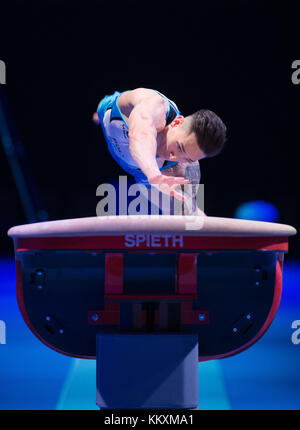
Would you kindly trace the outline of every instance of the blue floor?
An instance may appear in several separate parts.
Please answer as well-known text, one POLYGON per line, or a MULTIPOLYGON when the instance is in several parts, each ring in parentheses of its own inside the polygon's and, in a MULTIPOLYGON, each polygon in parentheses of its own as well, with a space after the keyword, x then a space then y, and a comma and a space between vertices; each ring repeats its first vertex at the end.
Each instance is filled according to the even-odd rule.
MULTIPOLYGON (((234 409, 262 409, 275 410, 300 409, 300 344, 293 344, 291 338, 294 331, 291 326, 293 321, 300 320, 300 263, 289 260, 286 255, 284 268, 282 300, 276 317, 268 332, 251 348, 236 356, 222 360, 199 363, 199 405, 201 409, 234 409)), ((0 261, 0 321, 4 321, 0 325, 0 409, 20 409, 24 410, 53 409, 97 409, 95 402, 95 361, 74 359, 59 354, 43 345, 28 329, 21 316, 15 297, 15 272, 14 259, 3 257, 0 261)))

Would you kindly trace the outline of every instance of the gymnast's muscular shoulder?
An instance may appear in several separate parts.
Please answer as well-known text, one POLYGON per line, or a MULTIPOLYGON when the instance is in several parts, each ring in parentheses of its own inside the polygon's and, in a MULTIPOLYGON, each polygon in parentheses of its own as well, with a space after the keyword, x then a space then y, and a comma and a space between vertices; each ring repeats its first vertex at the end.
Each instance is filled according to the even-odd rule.
POLYGON ((167 103, 164 98, 155 91, 151 89, 143 88, 138 88, 133 90, 124 92, 119 96, 118 101, 118 106, 127 121, 131 112, 136 105, 141 102, 148 98, 152 100, 156 98, 159 100, 163 99, 165 103, 167 103))

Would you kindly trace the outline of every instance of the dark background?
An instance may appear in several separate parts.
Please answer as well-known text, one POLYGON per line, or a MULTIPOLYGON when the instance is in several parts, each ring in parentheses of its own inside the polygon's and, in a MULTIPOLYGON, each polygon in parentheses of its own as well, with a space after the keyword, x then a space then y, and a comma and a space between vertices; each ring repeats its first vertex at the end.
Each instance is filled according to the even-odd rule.
MULTIPOLYGON (((14 121, 18 129, 32 172, 51 219, 74 218, 96 215, 96 187, 124 173, 109 155, 101 130, 90 120, 98 103, 106 94, 141 87, 156 89, 175 101, 184 116, 202 108, 208 108, 220 115, 228 129, 228 140, 224 151, 217 157, 201 161, 202 182, 205 186, 205 211, 209 216, 233 217, 236 208, 241 202, 260 199, 270 201, 278 207, 280 216, 279 222, 293 225, 299 229, 300 212, 299 193, 299 104, 300 86, 292 83, 292 62, 300 58, 298 25, 300 15, 295 2, 274 3, 261 1, 184 1, 180 2, 112 1, 12 1, 1 4, 0 27, 0 59, 6 62, 7 84, 2 86, 14 121)), ((0 145, 1 239, 0 252, 13 254, 13 244, 5 233, 11 226, 27 222, 4 150, 0 145)), ((298 236, 290 238, 290 256, 299 257, 300 251, 298 236)))

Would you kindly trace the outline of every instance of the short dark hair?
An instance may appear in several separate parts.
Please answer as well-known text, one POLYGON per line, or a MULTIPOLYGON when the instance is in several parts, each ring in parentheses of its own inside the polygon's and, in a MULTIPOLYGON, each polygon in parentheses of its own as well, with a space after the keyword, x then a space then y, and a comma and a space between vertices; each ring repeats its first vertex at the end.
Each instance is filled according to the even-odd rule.
POLYGON ((212 157, 219 154, 223 148, 226 140, 226 127, 221 119, 213 112, 206 109, 202 109, 198 111, 191 115, 192 120, 191 121, 189 132, 190 133, 194 132, 196 134, 197 142, 199 147, 204 153, 208 157, 212 157))

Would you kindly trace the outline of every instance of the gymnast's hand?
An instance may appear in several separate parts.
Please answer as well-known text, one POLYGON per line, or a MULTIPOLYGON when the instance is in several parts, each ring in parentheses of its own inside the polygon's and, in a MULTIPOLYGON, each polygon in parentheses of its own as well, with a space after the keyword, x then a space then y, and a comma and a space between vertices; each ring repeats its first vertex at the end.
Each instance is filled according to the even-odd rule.
POLYGON ((178 199, 182 201, 186 201, 186 197, 181 193, 175 190, 175 188, 179 185, 189 184, 189 180, 182 177, 167 176, 165 175, 160 174, 150 178, 148 178, 149 183, 154 186, 160 191, 166 194, 173 196, 178 199))

